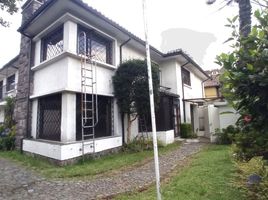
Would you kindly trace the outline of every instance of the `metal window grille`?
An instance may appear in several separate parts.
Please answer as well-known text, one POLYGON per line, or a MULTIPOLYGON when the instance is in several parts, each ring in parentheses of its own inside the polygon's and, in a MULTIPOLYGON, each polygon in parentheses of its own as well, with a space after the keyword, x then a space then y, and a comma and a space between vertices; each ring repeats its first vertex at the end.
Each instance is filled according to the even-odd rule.
POLYGON ((187 70, 183 68, 182 69, 181 71, 182 75, 182 80, 184 84, 191 86, 190 72, 187 70))
POLYGON ((39 99, 38 113, 37 126, 37 130, 38 138, 41 139, 51 140, 56 141, 60 141, 61 133, 61 94, 57 94, 55 95, 44 97, 39 99))
POLYGON ((15 74, 13 75, 8 77, 7 80, 7 85, 6 86, 8 87, 6 88, 8 92, 9 91, 15 89, 15 74))
POLYGON ((104 37, 100 35, 93 30, 90 30, 80 27, 78 31, 78 54, 80 54, 84 55, 85 53, 89 56, 98 61, 110 64, 112 64, 112 42, 104 37), (82 33, 86 33, 86 41, 84 38, 82 33))
MULTIPOLYGON (((95 138, 105 137, 114 135, 113 134, 113 100, 111 97, 99 96, 98 97, 98 123, 95 128, 95 138)), ((81 94, 77 94, 76 99, 76 138, 77 140, 81 140, 82 136, 81 119, 81 94)), ((91 134, 92 129, 89 129, 84 131, 88 134, 91 134)), ((90 95, 89 93, 87 99, 90 99, 90 95)))
POLYGON ((3 98, 3 81, 0 81, 0 100, 4 99, 3 98))
MULTIPOLYGON (((174 116, 173 97, 167 96, 162 96, 161 94, 160 98, 160 102, 158 110, 157 109, 155 115, 156 119, 156 130, 159 131, 163 131, 170 130, 174 128, 174 116)), ((153 131, 151 129, 151 119, 150 112, 144 116, 141 116, 138 121, 139 128, 139 132, 143 132, 146 131, 142 129, 146 128, 148 132, 149 131, 153 131)))
POLYGON ((63 27, 62 27, 54 31, 49 35, 45 38, 43 40, 43 54, 42 59, 43 61, 51 58, 57 55, 63 51, 63 27))

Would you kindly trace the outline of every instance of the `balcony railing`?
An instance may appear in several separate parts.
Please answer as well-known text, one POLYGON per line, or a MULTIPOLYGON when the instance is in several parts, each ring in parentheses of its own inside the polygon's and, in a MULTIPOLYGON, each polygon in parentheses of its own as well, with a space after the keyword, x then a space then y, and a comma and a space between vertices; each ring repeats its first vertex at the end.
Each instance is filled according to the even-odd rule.
POLYGON ((15 97, 17 92, 17 84, 9 84, 11 85, 6 85, 0 86, 0 101, 4 101, 6 97, 15 97))

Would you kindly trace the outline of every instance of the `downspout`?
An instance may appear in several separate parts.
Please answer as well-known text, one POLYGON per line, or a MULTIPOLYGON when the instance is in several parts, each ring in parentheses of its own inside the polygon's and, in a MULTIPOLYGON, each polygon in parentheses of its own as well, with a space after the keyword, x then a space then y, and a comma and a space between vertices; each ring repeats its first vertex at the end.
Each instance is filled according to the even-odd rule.
MULTIPOLYGON (((125 113, 121 112, 121 117, 122 131, 122 143, 124 146, 125 142, 125 134, 124 127, 125 129, 124 124, 124 114, 125 113)), ((130 38, 124 42, 120 45, 120 66, 122 63, 122 47, 128 43, 128 42, 132 39, 130 38)))
MULTIPOLYGON (((185 107, 184 94, 184 85, 182 77, 182 73, 181 75, 181 79, 182 87, 182 95, 183 109, 183 114, 184 120, 183 120, 185 124, 186 122, 186 111, 185 107)), ((191 61, 188 61, 180 67, 182 68, 180 69, 184 69, 184 66, 188 65, 190 62, 191 61)))
MULTIPOLYGON (((23 33, 20 33, 23 35, 28 38, 29 38, 30 42, 29 40, 29 46, 30 48, 28 54, 29 52, 29 68, 28 75, 29 73, 28 88, 28 98, 27 105, 26 122, 26 138, 30 138, 29 123, 29 118, 30 114, 29 116, 30 110, 30 94, 31 78, 31 74, 32 58, 32 37, 30 37, 30 36, 23 33)), ((23 153, 23 140, 25 139, 24 135, 23 138, 21 140, 21 148, 20 152, 23 153)))

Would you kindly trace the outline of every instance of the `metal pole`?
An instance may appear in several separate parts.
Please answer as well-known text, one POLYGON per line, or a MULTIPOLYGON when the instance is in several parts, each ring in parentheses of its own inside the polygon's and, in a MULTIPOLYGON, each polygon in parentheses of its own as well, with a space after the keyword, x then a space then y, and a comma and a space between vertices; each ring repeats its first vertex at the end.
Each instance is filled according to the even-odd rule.
POLYGON ((157 200, 161 200, 160 185, 160 177, 159 168, 158 151, 157 142, 156 129, 155 116, 154 101, 154 97, 152 79, 151 65, 150 52, 150 48, 148 40, 148 34, 146 6, 146 0, 143 0, 143 10, 144 30, 145 34, 146 50, 147 61, 148 73, 149 90, 150 102, 151 117, 152 129, 153 136, 154 156, 155 168, 156 182, 157 200))

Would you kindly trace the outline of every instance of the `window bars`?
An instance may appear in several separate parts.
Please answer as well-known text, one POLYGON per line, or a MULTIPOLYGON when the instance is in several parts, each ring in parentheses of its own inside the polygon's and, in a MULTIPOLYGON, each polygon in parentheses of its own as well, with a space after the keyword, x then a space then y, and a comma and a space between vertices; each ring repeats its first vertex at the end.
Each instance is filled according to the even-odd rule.
POLYGON ((55 94, 57 95, 46 96, 48 97, 43 97, 39 99, 38 111, 37 128, 37 138, 55 141, 60 141, 61 137, 61 94, 55 94))
POLYGON ((48 59, 50 59, 55 56, 62 52, 63 52, 63 27, 62 27, 58 29, 57 30, 52 32, 51 34, 44 38, 42 42, 43 46, 42 51, 42 61, 44 61, 48 59))
POLYGON ((82 27, 79 27, 78 34, 78 53, 79 55, 83 55, 85 54, 97 61, 103 62, 108 64, 112 64, 112 42, 104 37, 100 35, 93 30, 86 29, 82 27), (86 39, 84 39, 83 33, 85 33, 86 37, 86 39))

